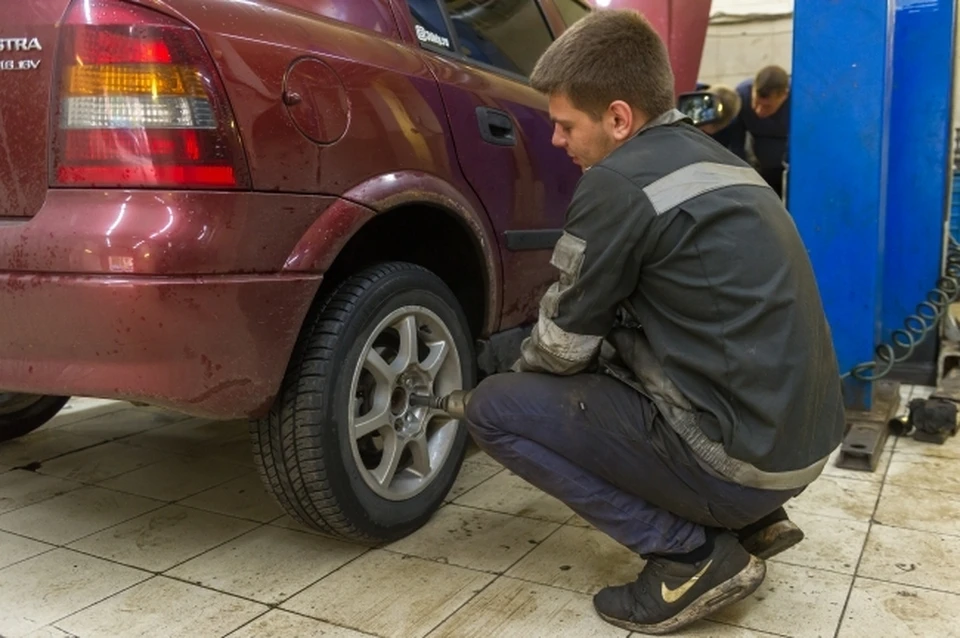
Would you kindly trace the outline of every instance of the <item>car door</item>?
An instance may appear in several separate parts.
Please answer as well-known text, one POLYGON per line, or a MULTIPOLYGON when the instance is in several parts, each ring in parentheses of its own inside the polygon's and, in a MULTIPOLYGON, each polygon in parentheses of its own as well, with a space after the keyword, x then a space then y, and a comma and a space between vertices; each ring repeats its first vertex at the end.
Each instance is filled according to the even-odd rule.
POLYGON ((424 55, 438 79, 461 170, 486 209, 497 234, 503 266, 503 306, 501 331, 535 320, 540 297, 557 275, 548 262, 581 171, 564 152, 552 146, 553 126, 549 118, 546 98, 529 86, 527 79, 537 60, 554 38, 537 0, 408 0, 424 55))

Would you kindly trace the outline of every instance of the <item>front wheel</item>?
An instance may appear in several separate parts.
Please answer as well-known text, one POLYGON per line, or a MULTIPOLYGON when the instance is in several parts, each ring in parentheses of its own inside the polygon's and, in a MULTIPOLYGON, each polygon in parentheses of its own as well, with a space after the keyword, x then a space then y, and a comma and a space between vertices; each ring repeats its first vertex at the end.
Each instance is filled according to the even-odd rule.
POLYGON ((40 427, 56 416, 70 398, 68 397, 6 393, 0 392, 0 442, 10 440, 24 435, 40 427))
POLYGON ((465 316, 454 295, 439 277, 413 264, 393 262, 366 269, 342 282, 307 320, 272 412, 251 426, 255 452, 262 479, 284 509, 295 518, 322 531, 353 540, 377 543, 395 540, 420 528, 440 505, 458 474, 466 444, 466 427, 433 409, 411 405, 411 394, 444 395, 454 390, 472 387, 475 382, 473 350, 465 316))

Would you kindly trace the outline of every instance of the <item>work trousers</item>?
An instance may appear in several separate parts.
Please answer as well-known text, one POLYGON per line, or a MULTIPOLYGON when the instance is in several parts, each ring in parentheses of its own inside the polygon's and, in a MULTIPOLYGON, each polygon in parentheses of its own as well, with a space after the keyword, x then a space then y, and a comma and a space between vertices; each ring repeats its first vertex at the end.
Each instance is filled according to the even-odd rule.
POLYGON ((507 373, 489 377, 478 386, 470 400, 467 413, 468 427, 479 447, 519 477, 560 500, 601 531, 640 555, 686 553, 705 543, 705 526, 739 530, 769 514, 801 490, 771 491, 740 486, 717 477, 703 469, 646 397, 614 378, 604 374, 580 374, 567 377, 533 373, 507 373))

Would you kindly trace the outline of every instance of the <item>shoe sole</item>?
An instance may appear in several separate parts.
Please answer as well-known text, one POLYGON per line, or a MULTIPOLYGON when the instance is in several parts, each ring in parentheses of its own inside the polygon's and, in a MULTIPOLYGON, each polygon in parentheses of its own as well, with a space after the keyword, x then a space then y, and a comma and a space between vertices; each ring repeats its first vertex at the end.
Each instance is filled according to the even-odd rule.
POLYGON ((787 520, 775 523, 744 540, 742 544, 744 549, 758 558, 766 560, 783 552, 802 541, 804 537, 804 532, 791 521, 787 520))
POLYGON ((652 635, 668 634, 705 617, 750 595, 758 588, 765 578, 766 568, 763 560, 751 555, 748 564, 734 576, 704 593, 673 617, 656 624, 644 625, 608 616, 600 612, 597 613, 606 621, 621 628, 652 635))

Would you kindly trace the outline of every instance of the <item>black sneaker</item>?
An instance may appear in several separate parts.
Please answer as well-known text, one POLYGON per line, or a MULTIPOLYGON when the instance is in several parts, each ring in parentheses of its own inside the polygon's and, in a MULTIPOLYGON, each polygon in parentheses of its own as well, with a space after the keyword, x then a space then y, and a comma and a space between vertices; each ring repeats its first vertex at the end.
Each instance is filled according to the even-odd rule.
POLYGON ((804 537, 803 531, 788 518, 785 510, 781 507, 753 524, 742 529, 737 532, 740 542, 747 551, 757 557, 766 560, 786 550, 802 541, 804 537))
POLYGON ((672 632, 752 594, 765 578, 765 563, 745 550, 733 534, 723 533, 715 538, 713 551, 707 558, 692 564, 673 561, 663 556, 651 557, 635 582, 620 586, 604 588, 594 598, 595 609, 604 620, 628 630, 657 635, 672 632))

